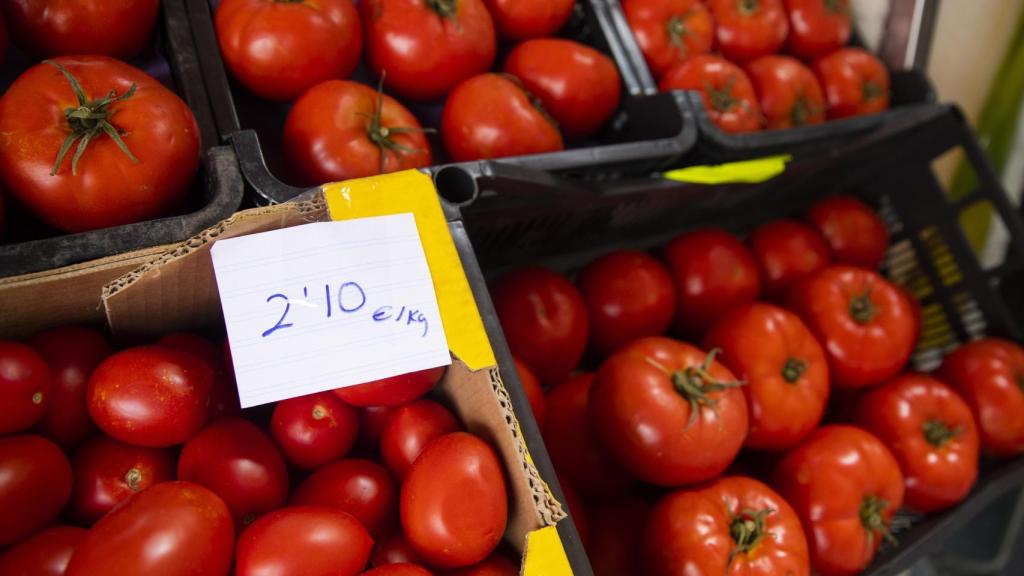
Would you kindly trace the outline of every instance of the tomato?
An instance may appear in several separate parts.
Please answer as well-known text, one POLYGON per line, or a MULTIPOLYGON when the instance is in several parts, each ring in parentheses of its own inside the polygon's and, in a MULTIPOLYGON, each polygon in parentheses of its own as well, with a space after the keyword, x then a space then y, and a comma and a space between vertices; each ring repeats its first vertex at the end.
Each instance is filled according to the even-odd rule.
POLYGON ((789 51, 802 58, 810 59, 827 54, 846 45, 851 35, 851 14, 848 0, 785 0, 790 27, 788 42, 789 51))
POLYGON ((312 470, 345 456, 355 444, 359 425, 359 416, 357 411, 329 393, 319 393, 278 402, 272 416, 270 432, 288 462, 302 469, 312 470))
POLYGON ((496 53, 496 36, 493 22, 482 0, 366 0, 358 3, 366 35, 366 57, 369 68, 378 77, 382 76, 386 87, 398 95, 415 100, 433 100, 445 95, 461 82, 490 68, 496 53))
POLYGON ((72 459, 74 482, 71 498, 68 507, 69 514, 75 521, 84 525, 92 525, 116 506, 134 494, 156 484, 175 479, 175 456, 170 450, 163 448, 147 448, 127 445, 104 436, 99 436, 89 441, 76 452, 72 459))
POLYGON ((744 387, 749 413, 749 431, 744 445, 752 449, 778 451, 793 447, 817 427, 823 415, 829 394, 829 371, 824 351, 811 332, 795 314, 770 304, 754 303, 733 310, 717 320, 704 339, 704 348, 723 350, 718 360, 748 385, 744 387))
POLYGON ((290 109, 284 128, 284 150, 295 178, 303 185, 314 185, 430 166, 433 162, 429 145, 418 121, 405 107, 389 96, 357 82, 341 80, 331 80, 317 85, 306 92, 290 109))
POLYGON ((986 452, 996 456, 1013 456, 1024 452, 1024 398, 1024 349, 1012 342, 995 339, 983 339, 964 345, 945 358, 939 372, 940 378, 954 386, 970 407, 979 429, 981 444, 986 452))
POLYGON ((736 133, 757 131, 761 129, 763 120, 757 98, 749 78, 741 68, 721 57, 709 54, 693 56, 666 71, 659 83, 660 91, 679 90, 692 90, 700 92, 706 112, 712 122, 725 132, 736 133))
POLYGON ((0 435, 9 434, 21 431, 31 427, 42 419, 51 401, 51 393, 53 388, 51 372, 43 358, 27 345, 15 341, 0 340, 0 435))
POLYGON ((71 465, 59 447, 42 437, 27 435, 0 437, 0 546, 11 544, 39 530, 51 522, 63 508, 71 493, 73 479, 71 465))
POLYGON ((826 241, 829 246, 833 259, 837 262, 874 270, 878 268, 885 256, 889 243, 889 234, 883 221, 871 208, 856 198, 849 196, 838 195, 825 198, 813 204, 806 214, 807 219, 826 241))
POLYGON ((575 287, 561 274, 542 267, 530 266, 511 271, 493 282, 491 296, 505 336, 513 355, 522 361, 544 384, 552 385, 563 381, 581 360, 586 346, 589 323, 583 299, 575 287))
POLYGON ((828 107, 828 118, 835 119, 876 113, 886 110, 889 106, 890 75, 883 63, 865 50, 858 48, 842 48, 816 60, 813 64, 814 70, 819 79, 825 94, 828 107))
POLYGON ((234 376, 229 371, 227 366, 230 361, 230 356, 226 359, 211 342, 202 337, 189 333, 181 332, 164 335, 156 344, 196 355, 212 369, 214 378, 207 407, 208 418, 211 420, 221 416, 238 415, 241 410, 236 386, 233 381, 234 376))
POLYGON ((670 68, 681 63, 691 56, 710 52, 714 37, 714 23, 708 8, 699 0, 624 0, 621 4, 627 21, 653 76, 658 79, 670 68))
POLYGON ((448 409, 437 403, 430 400, 418 400, 409 404, 396 408, 389 416, 381 434, 380 443, 380 454, 384 463, 399 482, 404 479, 425 445, 435 438, 461 429, 461 425, 448 409))
POLYGON ((714 354, 708 354, 690 345, 664 337, 651 337, 638 340, 622 348, 602 364, 595 377, 589 399, 588 412, 591 428, 618 462, 639 479, 662 486, 674 486, 705 481, 722 473, 734 459, 743 444, 748 428, 747 405, 739 383, 730 371, 714 360, 714 354))
POLYGON ((837 387, 854 388, 878 385, 896 375, 907 362, 914 347, 918 333, 913 308, 905 293, 874 272, 845 265, 836 265, 824 269, 793 287, 788 298, 789 308, 796 312, 816 336, 826 352, 833 384, 837 387))
POLYGON ((889 524, 893 515, 903 503, 904 485, 897 461, 881 441, 861 429, 843 425, 830 425, 818 429, 800 446, 786 455, 779 463, 775 472, 775 487, 799 516, 808 540, 812 565, 815 571, 825 576, 853 575, 860 572, 869 564, 883 538, 891 539, 889 524))
POLYGON ((236 576, 254 576, 268 574, 300 574, 304 576, 353 576, 361 573, 366 564, 374 542, 360 523, 352 516, 340 510, 315 506, 299 506, 282 509, 262 517, 246 529, 239 537, 236 552, 236 576))
POLYGON ((403 532, 417 554, 430 565, 442 569, 465 567, 481 561, 493 551, 502 538, 507 522, 507 494, 503 467, 495 452, 487 443, 468 433, 458 432, 436 438, 425 447, 401 486, 400 513, 403 532))
POLYGON ((373 552, 370 561, 373 566, 381 566, 389 564, 404 563, 420 564, 421 562, 419 558, 399 529, 390 536, 384 540, 379 542, 373 552))
POLYGON ((708 0, 707 4, 714 18, 717 45, 722 54, 731 61, 744 62, 763 56, 778 52, 785 42, 789 31, 789 24, 782 0, 708 0))
POLYGON ((424 568, 410 563, 397 563, 395 564, 390 564, 378 567, 368 571, 364 572, 364 576, 432 576, 432 573, 428 571, 424 568))
POLYGON ((507 558, 499 554, 492 554, 483 561, 475 565, 460 569, 445 572, 443 576, 519 576, 520 572, 519 566, 507 558))
POLYGON ((387 378, 334 390, 334 394, 349 405, 362 407, 377 406, 396 406, 408 403, 426 394, 439 382, 445 373, 446 367, 442 366, 387 378))
POLYGON ((829 249, 821 235, 815 230, 794 220, 781 219, 770 222, 759 227, 749 236, 748 243, 756 260, 764 285, 765 296, 769 299, 783 302, 792 285, 827 266, 830 261, 829 249))
POLYGON ((767 129, 772 130, 824 123, 826 106, 820 85, 813 72, 806 66, 794 58, 780 55, 766 55, 746 64, 746 71, 754 86, 755 92, 758 96, 761 111, 765 118, 767 129))
POLYGON ((396 518, 397 498, 395 485, 388 473, 380 464, 366 460, 351 459, 338 461, 323 467, 311 475, 296 488, 290 500, 291 506, 320 506, 342 510, 357 519, 375 539, 381 539, 391 533, 396 518))
POLYGON ((360 449, 371 451, 377 450, 379 446, 380 437, 390 415, 397 407, 383 406, 372 406, 359 409, 359 422, 360 430, 357 439, 357 443, 360 449))
POLYGON ((589 536, 586 549, 587 556, 595 576, 619 576, 637 571, 645 562, 642 552, 644 532, 651 507, 644 501, 631 497, 626 499, 605 504, 589 510, 589 536))
POLYGON ((562 29, 571 17, 576 0, 484 0, 500 35, 504 39, 513 41, 552 36, 562 29))
POLYGON ((88 531, 82 528, 67 526, 55 526, 44 530, 0 553, 0 574, 32 576, 63 576, 73 553, 88 531))
POLYGON ((735 237, 723 230, 707 229, 678 235, 663 249, 663 257, 674 277, 678 299, 676 310, 676 328, 686 336, 699 337, 708 329, 713 321, 730 309, 756 300, 761 293, 761 282, 755 259, 748 249, 735 237))
POLYGON ((553 117, 564 136, 578 139, 592 136, 604 126, 618 107, 621 93, 621 79, 615 64, 609 57, 586 45, 569 40, 553 38, 544 38, 524 42, 515 47, 507 57, 503 70, 519 79, 528 93, 538 98, 547 112, 553 117))
POLYGON ((528 94, 517 80, 503 75, 488 73, 472 77, 458 85, 447 99, 443 108, 441 134, 447 151, 453 160, 458 162, 553 152, 565 149, 562 137, 556 124, 538 102, 528 94))
POLYGON ((159 0, 126 0, 115 2, 108 0, 78 0, 70 2, 30 0, 10 0, 3 3, 4 12, 13 41, 23 51, 40 58, 65 55, 87 54, 111 56, 127 61, 139 54, 149 41, 159 12, 159 0))
POLYGON ((905 480, 905 503, 909 507, 922 512, 932 512, 947 508, 961 501, 970 492, 978 473, 979 441, 977 428, 968 405, 945 383, 926 375, 912 373, 902 375, 882 386, 868 391, 858 402, 855 423, 877 436, 892 452, 898 461, 905 480))
POLYGON ((544 393, 539 382, 527 366, 517 359, 513 358, 517 375, 526 396, 535 420, 539 427, 543 427, 546 409, 544 393))
POLYGON ((590 321, 590 347, 601 355, 607 355, 622 345, 641 337, 662 334, 671 324, 676 308, 676 292, 672 277, 667 268, 654 258, 642 252, 630 250, 623 250, 607 254, 589 264, 578 276, 577 285, 585 303, 590 321))

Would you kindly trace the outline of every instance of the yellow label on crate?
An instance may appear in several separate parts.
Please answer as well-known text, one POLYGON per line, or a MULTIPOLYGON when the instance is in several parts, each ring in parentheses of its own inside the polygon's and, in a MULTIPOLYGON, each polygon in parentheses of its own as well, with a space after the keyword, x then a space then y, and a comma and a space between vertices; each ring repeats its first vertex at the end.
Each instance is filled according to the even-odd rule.
POLYGON ((694 166, 670 171, 663 174, 664 178, 686 183, 705 184, 714 185, 736 183, 760 183, 773 178, 784 172, 787 163, 793 159, 791 155, 778 155, 768 157, 716 165, 694 166))
POLYGON ((523 571, 523 576, 572 576, 573 573, 555 525, 527 533, 527 540, 525 560, 523 571))

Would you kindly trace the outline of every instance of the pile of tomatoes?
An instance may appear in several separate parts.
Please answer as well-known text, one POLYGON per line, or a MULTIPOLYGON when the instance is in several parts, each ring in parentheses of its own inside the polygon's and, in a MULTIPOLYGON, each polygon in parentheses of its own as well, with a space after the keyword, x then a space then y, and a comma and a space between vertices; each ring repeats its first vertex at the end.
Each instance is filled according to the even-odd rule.
POLYGON ((513 576, 519 573, 518 556, 498 548, 506 528, 508 505, 505 468, 491 444, 468 431, 446 406, 425 397, 445 372, 439 368, 289 400, 256 409, 239 410, 228 352, 196 334, 169 334, 153 344, 114 351, 100 332, 82 327, 63 327, 45 331, 25 343, 0 340, 0 574, 93 575, 240 575, 292 574, 307 576, 427 576, 431 574, 513 576))
POLYGON ((883 540, 894 540, 890 521, 902 507, 924 514, 950 508, 967 496, 976 481, 981 451, 998 458, 1024 454, 1024 350, 1014 342, 980 339, 950 352, 934 375, 914 372, 907 366, 920 332, 921 311, 907 292, 876 273, 887 253, 889 237, 882 219, 855 197, 838 195, 819 200, 799 219, 780 219, 763 224, 743 240, 721 229, 684 232, 660 249, 660 258, 630 249, 605 254, 580 270, 574 284, 557 272, 536 265, 511 271, 493 281, 492 299, 580 534, 598 576, 647 573, 653 576, 742 574, 851 575, 866 569, 883 540))
POLYGON ((709 117, 720 129, 732 133, 780 129, 817 124, 827 120, 875 113, 889 108, 889 72, 879 60, 863 49, 846 46, 852 34, 848 0, 621 0, 623 11, 646 61, 661 90, 695 90, 701 93, 709 117))

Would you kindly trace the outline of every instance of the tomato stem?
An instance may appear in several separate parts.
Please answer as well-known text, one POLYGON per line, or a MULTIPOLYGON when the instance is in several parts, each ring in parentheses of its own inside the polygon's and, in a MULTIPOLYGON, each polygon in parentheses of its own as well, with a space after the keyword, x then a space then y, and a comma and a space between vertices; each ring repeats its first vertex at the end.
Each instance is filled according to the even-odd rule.
POLYGON ((434 130, 414 127, 388 127, 382 125, 383 101, 384 95, 383 86, 386 72, 382 72, 377 91, 377 99, 374 112, 370 115, 359 112, 355 113, 368 119, 366 129, 368 138, 377 146, 380 151, 379 173, 384 175, 388 151, 394 155, 397 159, 407 154, 423 152, 421 150, 399 144, 393 140, 393 136, 409 133, 427 133, 434 132, 434 130))
POLYGON ((847 0, 825 0, 824 4, 827 11, 833 14, 846 15, 849 11, 848 3, 847 0))
POLYGON ((31 399, 32 403, 38 405, 42 403, 44 396, 42 392, 38 391, 32 394, 31 399))
POLYGON ((741 15, 746 16, 750 16, 757 12, 759 8, 759 0, 739 0, 738 5, 738 9, 741 15))
MULTIPOLYGON (((710 408, 717 416, 717 401, 708 395, 712 393, 719 392, 745 385, 744 381, 715 381, 708 371, 720 349, 714 348, 707 356, 702 364, 698 367, 689 367, 671 374, 671 379, 676 391, 684 397, 690 404, 690 414, 686 429, 690 428, 697 420, 700 410, 704 407, 710 408)), ((720 419, 719 426, 723 426, 720 419)))
POLYGON ((681 16, 677 15, 671 16, 666 23, 666 27, 670 42, 676 49, 678 54, 681 59, 685 58, 687 54, 687 46, 685 42, 686 38, 691 35, 685 24, 685 20, 689 14, 689 12, 681 16))
POLYGON ((458 12, 457 0, 426 0, 427 6, 436 13, 443 18, 457 22, 457 10, 458 12))
POLYGON ((312 416, 314 420, 321 420, 327 416, 326 412, 323 407, 318 405, 313 408, 312 412, 312 416))
POLYGON ((943 422, 936 419, 927 420, 923 425, 923 432, 927 441, 936 448, 941 448, 949 441, 963 433, 962 427, 956 427, 952 428, 943 422))
POLYGON ((883 513, 889 505, 887 501, 871 494, 864 496, 860 509, 859 514, 863 526, 868 532, 868 545, 873 547, 873 540, 876 534, 880 534, 883 538, 893 544, 896 544, 896 540, 892 535, 882 516, 883 513))
POLYGON ((127 485, 133 492, 137 492, 141 490, 142 473, 136 468, 132 468, 124 475, 124 480, 127 485))
POLYGON ((783 378, 787 383, 794 384, 800 379, 805 372, 808 366, 806 361, 793 357, 787 359, 783 366, 782 373, 783 378))
POLYGON ((885 96, 886 92, 881 85, 873 81, 865 81, 862 86, 862 96, 865 101, 868 101, 883 97, 885 96))
POLYGON ((766 523, 766 517, 776 511, 766 508, 759 511, 744 509, 732 517, 730 524, 730 533, 736 545, 729 553, 727 567, 731 567, 731 563, 737 555, 749 553, 757 547, 767 534, 766 523))
POLYGON ((735 83, 736 76, 731 74, 721 88, 716 88, 708 82, 705 82, 705 90, 711 102, 713 109, 719 112, 726 112, 739 104, 740 100, 732 96, 732 89, 735 83))
POLYGON ((817 107, 811 104, 809 100, 803 96, 799 96, 794 103, 790 111, 790 119, 793 126, 800 126, 805 125, 812 116, 818 112, 817 107))
POLYGON ((871 322, 877 314, 878 310, 874 305, 869 292, 851 298, 849 306, 849 314, 858 324, 865 325, 871 322))

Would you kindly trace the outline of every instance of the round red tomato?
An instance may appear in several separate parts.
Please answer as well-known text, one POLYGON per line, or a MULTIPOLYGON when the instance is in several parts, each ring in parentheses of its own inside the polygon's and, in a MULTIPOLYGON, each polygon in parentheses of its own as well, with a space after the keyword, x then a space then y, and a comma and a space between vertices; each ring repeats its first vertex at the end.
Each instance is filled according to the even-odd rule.
POLYGON ((4 14, 14 43, 24 51, 40 58, 65 55, 93 54, 111 56, 127 61, 140 53, 149 41, 159 12, 159 0, 126 0, 115 2, 108 0, 78 0, 71 2, 59 2, 32 0, 10 0, 3 3, 4 14))
POLYGON ((432 100, 442 97, 460 83, 491 68, 496 52, 496 36, 493 22, 482 0, 366 0, 358 3, 366 35, 366 55, 369 68, 377 76, 382 76, 386 87, 398 95, 415 100, 432 100))
POLYGON ((340 510, 316 506, 297 506, 275 511, 261 518, 248 527, 239 537, 236 552, 236 576, 255 576, 267 574, 301 574, 305 576, 354 576, 361 573, 367 563, 374 541, 356 518, 340 510))
POLYGON ((503 75, 488 73, 472 77, 457 86, 448 98, 443 109, 441 134, 447 151, 453 160, 459 162, 561 151, 564 147, 562 137, 556 124, 538 102, 528 94, 517 80, 503 75))
POLYGON ((177 473, 178 479, 194 482, 210 489, 224 500, 232 514, 236 527, 243 527, 264 514, 282 506, 287 498, 289 483, 288 472, 281 454, 271 440, 255 424, 237 417, 226 417, 212 423, 184 445, 178 462, 177 473))
POLYGON ((484 0, 502 39, 514 41, 535 38, 553 36, 567 23, 573 12, 576 0, 484 0))
POLYGON ((241 410, 236 386, 233 381, 234 375, 229 371, 227 363, 230 362, 230 357, 226 358, 209 340, 191 333, 180 332, 165 335, 156 344, 195 355, 205 362, 213 372, 213 382, 207 407, 208 420, 212 420, 221 416, 238 415, 241 410))
POLYGON ((517 359, 513 358, 515 368, 518 378, 527 398, 530 408, 538 427, 543 427, 544 423, 546 410, 544 392, 539 382, 536 377, 525 364, 517 359))
POLYGON ((829 372, 824 352, 815 337, 797 316, 781 308, 769 304, 754 303, 733 310, 717 320, 704 339, 705 349, 722 349, 718 360, 748 385, 744 387, 749 413, 749 432, 744 445, 752 449, 778 451, 793 447, 817 427, 823 415, 829 394, 829 372))
POLYGON ((302 469, 311 470, 343 457, 351 450, 357 437, 359 425, 359 414, 355 409, 345 404, 334 395, 326 392, 281 401, 275 407, 271 421, 270 432, 288 462, 302 469))
POLYGON ((540 100, 544 108, 556 121, 561 132, 568 138, 585 138, 593 135, 603 127, 618 107, 621 90, 621 79, 615 64, 609 57, 588 46, 569 40, 552 38, 525 41, 514 48, 505 61, 504 72, 519 78, 527 92, 540 100))
POLYGON ((624 250, 607 254, 589 264, 579 275, 577 284, 587 308, 590 325, 590 347, 602 356, 610 353, 622 345, 641 337, 660 335, 669 327, 675 314, 676 304, 676 292, 672 277, 667 268, 653 257, 638 251, 624 250))
POLYGON ((435 402, 428 400, 418 400, 409 404, 396 408, 389 416, 381 434, 380 443, 380 454, 382 460, 399 482, 403 480, 426 444, 435 438, 461 429, 460 424, 446 408, 435 402))
POLYGON ((986 452, 996 456, 1013 456, 1024 453, 1024 390, 1024 349, 1012 342, 995 339, 982 339, 963 346, 945 358, 939 372, 941 378, 955 387, 970 407, 979 429, 981 444, 986 452))
POLYGON ((754 86, 755 92, 758 96, 760 108, 766 122, 766 128, 772 130, 824 123, 826 107, 823 94, 817 79, 810 69, 794 58, 778 55, 768 55, 749 62, 746 66, 746 71, 754 86))
POLYGON ((912 373, 900 376, 884 385, 869 391, 860 398, 855 418, 857 424, 875 435, 890 448, 900 465, 905 481, 905 502, 909 507, 922 512, 932 512, 952 506, 962 500, 974 485, 978 472, 979 442, 977 429, 969 407, 948 385, 927 375, 912 373))
POLYGON ((635 39, 654 77, 659 78, 670 68, 681 63, 690 56, 707 53, 711 50, 714 37, 714 23, 710 12, 700 0, 623 0, 622 8, 635 39))
POLYGON ((390 415, 397 407, 388 406, 372 406, 359 409, 359 433, 357 439, 357 444, 360 449, 371 452, 377 450, 379 446, 380 437, 390 415))
POLYGON ((400 513, 403 532, 417 554, 432 566, 442 569, 465 567, 481 561, 493 551, 502 538, 507 522, 507 494, 503 467, 495 452, 487 443, 468 433, 457 432, 436 438, 426 446, 407 476, 401 488, 400 513))
POLYGON ((84 525, 92 525, 117 505, 131 496, 153 485, 175 479, 175 456, 170 450, 163 448, 147 448, 127 445, 104 436, 99 436, 86 443, 74 455, 72 461, 74 484, 67 511, 75 521, 84 525))
POLYGON ((761 283, 755 259, 748 249, 734 236, 721 230, 709 229, 683 234, 675 238, 664 248, 663 257, 674 277, 678 300, 676 308, 676 328, 685 335, 691 337, 701 337, 714 320, 730 309, 757 300, 761 291, 761 283))
POLYGON ((481 562, 469 567, 445 572, 444 576, 519 576, 520 572, 519 566, 507 558, 499 554, 493 554, 481 562))
POLYGON ((348 77, 357 65, 362 47, 362 28, 353 0, 222 0, 216 10, 215 26, 224 62, 235 77, 247 88, 263 98, 282 101, 295 99, 307 90, 325 80, 348 77))
POLYGON ((848 0, 785 0, 790 26, 788 45, 790 52, 802 58, 810 59, 827 54, 846 45, 851 35, 851 18, 848 0))
POLYGON ((152 447, 169 446, 185 442, 201 429, 206 420, 206 407, 213 379, 212 370, 194 355, 163 347, 143 346, 121 351, 104 360, 94 371, 88 384, 87 405, 93 421, 109 436, 132 445, 152 447))
POLYGON ((424 568, 410 563, 398 563, 394 564, 390 564, 378 567, 363 573, 364 576, 432 576, 432 573, 428 571, 424 568))
POLYGON ((644 532, 651 507, 644 501, 630 497, 619 501, 605 504, 589 510, 589 531, 586 552, 595 576, 619 576, 632 573, 640 566, 644 565, 645 559, 642 553, 644 532))
POLYGON ((51 401, 51 393, 53 388, 51 371, 42 357, 27 345, 15 341, 0 340, 0 435, 15 433, 31 427, 42 419, 51 401))
POLYGON ((73 480, 71 466, 63 452, 50 441, 36 435, 17 435, 0 438, 0 547, 11 544, 39 530, 51 522, 63 508, 71 493, 73 480))
POLYGON ((396 488, 386 469, 373 461, 350 459, 332 463, 316 471, 298 486, 291 496, 290 506, 320 506, 342 510, 357 519, 375 539, 381 539, 391 533, 396 518, 397 500, 396 488))
POLYGON ((889 234, 883 221, 870 207, 854 197, 838 195, 820 200, 810 207, 806 215, 807 219, 828 243, 833 259, 837 262, 874 270, 878 268, 884 258, 889 246, 889 234))
POLYGON ((415 117, 396 100, 360 83, 342 80, 331 80, 317 85, 305 93, 290 109, 284 128, 284 149, 295 178, 303 185, 314 185, 424 167, 432 164, 431 151, 423 131, 415 117))
POLYGON ((737 576, 756 573, 798 576, 809 576, 811 572, 808 557, 808 545, 797 514, 783 498, 761 482, 742 476, 721 477, 700 489, 675 491, 663 498, 652 510, 646 529, 645 543, 646 557, 650 564, 652 576, 664 576, 684 574, 721 574, 737 576))
POLYGON ((70 526, 53 526, 42 531, 0 553, 0 574, 31 576, 64 576, 68 564, 74 551, 87 533, 86 529, 70 526))
POLYGON ((810 227, 790 219, 781 219, 770 222, 759 227, 750 235, 748 242, 757 262, 764 285, 765 297, 775 301, 784 301, 789 289, 797 282, 809 276, 828 265, 830 260, 829 249, 820 234, 810 227))
POLYGON ((736 62, 745 62, 763 56, 778 52, 785 42, 789 31, 789 25, 786 12, 782 0, 708 0, 707 4, 714 18, 717 46, 725 57, 736 62))
POLYGON ((389 564, 407 563, 420 564, 421 561, 400 530, 398 530, 386 539, 378 543, 374 550, 370 561, 373 566, 381 566, 389 564))
POLYGON ((396 406, 408 403, 426 394, 439 382, 445 373, 446 368, 442 366, 387 378, 334 390, 334 394, 349 405, 361 407, 380 406, 396 406))
POLYGON ((685 343, 661 337, 650 337, 638 340, 622 348, 602 364, 596 375, 590 394, 588 412, 591 428, 619 463, 641 480, 662 486, 675 486, 705 481, 721 474, 733 460, 742 446, 748 430, 748 412, 740 382, 711 355, 685 343))
POLYGON ((898 374, 908 360, 916 342, 918 331, 912 306, 905 293, 874 272, 845 265, 836 265, 824 269, 794 286, 789 295, 788 306, 801 317, 818 339, 826 353, 834 387, 857 388, 878 385, 898 374))
POLYGON ((785 456, 777 466, 774 477, 775 486, 800 517, 809 545, 812 566, 816 572, 825 576, 845 576, 859 573, 869 564, 883 538, 890 538, 889 525, 893 515, 903 503, 904 485, 897 461, 884 444, 868 432, 850 426, 830 425, 818 429, 800 446, 785 456))
POLYGON ((693 56, 666 71, 659 83, 660 91, 679 90, 700 91, 706 112, 713 123, 725 132, 736 133, 757 131, 761 129, 763 120, 757 98, 749 78, 741 68, 721 57, 709 54, 693 56))
POLYGON ((813 67, 824 91, 828 107, 828 118, 835 119, 876 113, 886 110, 889 106, 890 75, 884 64, 874 56, 860 48, 842 48, 816 60, 813 67))

